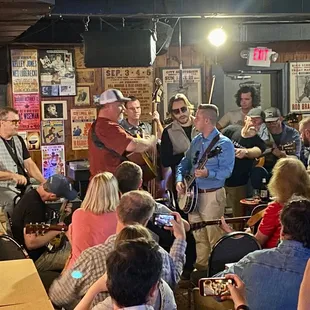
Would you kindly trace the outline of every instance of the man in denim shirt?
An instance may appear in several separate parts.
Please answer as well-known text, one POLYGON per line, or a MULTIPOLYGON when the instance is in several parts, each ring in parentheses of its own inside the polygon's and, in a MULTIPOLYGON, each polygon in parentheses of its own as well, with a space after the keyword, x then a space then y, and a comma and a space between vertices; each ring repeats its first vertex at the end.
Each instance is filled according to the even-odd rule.
MULTIPOLYGON (((231 175, 234 166, 235 156, 234 147, 232 143, 228 138, 221 135, 215 127, 218 115, 218 109, 215 105, 209 104, 201 104, 198 108, 194 122, 196 128, 200 133, 192 141, 189 149, 181 161, 177 169, 176 178, 176 188, 179 194, 184 193, 184 177, 189 173, 195 175, 198 189, 198 197, 197 206, 195 210, 189 214, 189 222, 193 223, 215 219, 219 219, 222 215, 223 217, 226 204, 226 195, 224 187, 225 180, 231 175), (223 150, 220 154, 208 160, 203 169, 197 169, 198 163, 211 142, 219 133, 219 138, 213 149, 218 146, 223 150)), ((196 243, 197 258, 195 267, 199 270, 206 270, 208 266, 208 259, 212 246, 216 243, 223 233, 218 226, 213 225, 194 232, 196 243)))
POLYGON ((292 200, 284 208, 281 214, 281 222, 282 226, 281 237, 282 241, 277 248, 256 251, 249 254, 228 269, 215 276, 223 276, 229 273, 237 274, 244 282, 246 286, 246 296, 251 310, 260 310, 264 309, 273 310, 292 310, 297 308, 299 290, 303 275, 307 262, 310 257, 310 229, 309 225, 310 219, 310 200, 298 197, 292 200))
POLYGON ((300 159, 301 141, 299 133, 296 129, 286 125, 283 122, 283 118, 279 109, 272 107, 265 110, 266 120, 265 118, 266 125, 270 134, 269 137, 269 141, 265 141, 267 146, 272 148, 272 153, 265 156, 265 162, 264 166, 270 173, 278 159, 291 155, 295 156, 300 159))

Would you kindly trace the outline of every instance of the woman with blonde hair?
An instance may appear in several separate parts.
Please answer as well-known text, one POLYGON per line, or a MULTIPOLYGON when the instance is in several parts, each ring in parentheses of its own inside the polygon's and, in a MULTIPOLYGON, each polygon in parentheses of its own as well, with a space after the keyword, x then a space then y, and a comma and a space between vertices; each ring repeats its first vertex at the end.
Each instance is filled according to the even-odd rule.
POLYGON ((284 206, 293 195, 301 196, 310 199, 310 178, 305 167, 301 161, 294 157, 286 157, 278 160, 272 171, 272 176, 268 186, 269 193, 274 199, 265 210, 264 216, 259 226, 258 231, 255 236, 261 245, 265 248, 269 248, 276 247, 280 237, 281 224, 279 215, 284 206))
MULTIPOLYGON (((268 187, 271 196, 275 199, 271 202, 270 202, 265 210, 263 218, 259 226, 255 237, 263 248, 271 248, 276 247, 280 239, 281 224, 280 221, 280 213, 285 205, 293 195, 301 196, 310 199, 310 178, 305 167, 301 161, 294 157, 286 157, 278 160, 272 171, 272 176, 269 182, 268 187)), ((222 223, 221 228, 228 233, 233 231, 227 223, 226 223, 224 218, 221 218, 222 223)))
POLYGON ((73 213, 71 226, 70 224, 68 236, 71 243, 72 249, 70 260, 65 269, 69 269, 78 257, 82 251, 90 247, 103 243, 110 236, 116 232, 117 219, 116 214, 116 207, 119 202, 119 197, 118 184, 116 179, 109 171, 95 175, 92 179, 88 187, 86 195, 81 205, 81 208, 77 210, 73 213))

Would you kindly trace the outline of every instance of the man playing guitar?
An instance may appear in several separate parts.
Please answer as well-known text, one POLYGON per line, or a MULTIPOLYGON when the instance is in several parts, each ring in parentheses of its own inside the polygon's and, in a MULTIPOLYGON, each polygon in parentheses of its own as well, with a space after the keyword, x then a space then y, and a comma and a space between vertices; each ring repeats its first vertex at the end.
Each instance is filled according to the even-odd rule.
MULTIPOLYGON (((224 215, 226 203, 226 196, 224 186, 225 180, 231 175, 234 165, 234 147, 231 141, 227 138, 221 135, 215 126, 218 118, 218 109, 215 105, 209 104, 201 104, 198 108, 194 122, 196 128, 200 133, 192 141, 188 150, 178 166, 176 181, 176 188, 179 195, 184 195, 185 188, 184 179, 188 172, 193 172, 196 178, 196 182, 198 189, 198 196, 197 207, 193 212, 189 214, 189 222, 192 223, 217 219, 224 215), (200 160, 203 154, 211 143, 214 144, 213 148, 220 147, 222 151, 220 154, 207 161, 203 169, 197 169, 197 164, 200 160)), ((193 233, 196 241, 197 258, 195 268, 202 270, 206 270, 208 266, 208 260, 212 247, 223 234, 220 228, 216 226, 209 226, 193 233)))
POLYGON ((20 121, 18 111, 9 107, 0 109, 0 190, 0 207, 4 207, 5 211, 11 215, 13 211, 14 201, 15 197, 25 191, 26 186, 30 184, 30 177, 35 178, 38 182, 43 183, 45 180, 37 166, 31 158, 24 141, 21 137, 17 135, 17 132, 20 121))
POLYGON ((301 143, 300 136, 297 130, 284 124, 282 116, 280 110, 274 107, 264 110, 266 117, 265 121, 270 134, 269 137, 269 141, 266 141, 266 145, 272 147, 272 152, 268 156, 266 153, 264 166, 270 173, 278 159, 285 157, 288 155, 293 155, 299 158, 301 149, 301 143), (285 147, 281 150, 283 145, 287 145, 287 150, 285 147))
POLYGON ((102 93, 100 97, 98 117, 89 131, 88 143, 89 147, 89 160, 91 177, 100 172, 106 171, 114 173, 118 165, 125 159, 124 152, 128 152, 143 153, 156 144, 156 138, 152 136, 148 138, 135 138, 127 133, 118 123, 120 116, 124 110, 124 103, 132 100, 124 96, 118 89, 109 89, 102 93))

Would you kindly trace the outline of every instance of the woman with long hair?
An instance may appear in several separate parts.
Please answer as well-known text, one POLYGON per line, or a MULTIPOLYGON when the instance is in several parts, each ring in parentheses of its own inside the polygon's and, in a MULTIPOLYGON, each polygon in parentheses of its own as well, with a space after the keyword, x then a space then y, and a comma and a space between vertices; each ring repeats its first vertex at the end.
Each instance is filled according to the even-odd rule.
POLYGON ((262 220, 258 228, 258 231, 255 236, 263 248, 269 248, 276 247, 279 240, 281 227, 279 215, 284 206, 293 195, 301 196, 310 199, 310 178, 304 165, 299 159, 292 157, 286 157, 278 160, 272 171, 272 176, 268 185, 268 189, 272 198, 273 196, 275 200, 271 202, 266 209, 262 220))
MULTIPOLYGON (((276 247, 279 241, 281 228, 280 217, 280 213, 285 205, 293 195, 301 196, 310 199, 310 178, 305 167, 301 161, 294 157, 286 157, 278 160, 272 171, 272 176, 269 182, 268 187, 271 196, 274 200, 270 202, 265 210, 263 218, 258 228, 258 230, 255 236, 258 241, 263 248, 271 248, 276 247)), ((224 218, 222 218, 222 229, 227 233, 233 231, 227 223, 226 223, 224 218)))
POLYGON ((90 247, 103 243, 110 236, 116 232, 117 219, 116 216, 116 207, 119 202, 119 197, 118 184, 116 179, 109 171, 95 175, 92 179, 88 187, 87 192, 80 208, 73 213, 71 225, 69 227, 69 233, 68 233, 72 248, 71 258, 65 269, 69 269, 78 257, 82 251, 90 247))

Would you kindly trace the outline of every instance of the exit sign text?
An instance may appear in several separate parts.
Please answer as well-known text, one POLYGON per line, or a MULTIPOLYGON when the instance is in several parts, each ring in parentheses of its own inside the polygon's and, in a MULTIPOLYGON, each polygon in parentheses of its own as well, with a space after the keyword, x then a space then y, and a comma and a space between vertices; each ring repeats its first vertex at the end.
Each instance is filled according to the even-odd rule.
POLYGON ((265 47, 258 47, 254 48, 249 48, 249 52, 247 64, 249 66, 269 67, 270 67, 271 62, 270 57, 272 53, 272 50, 265 47))

